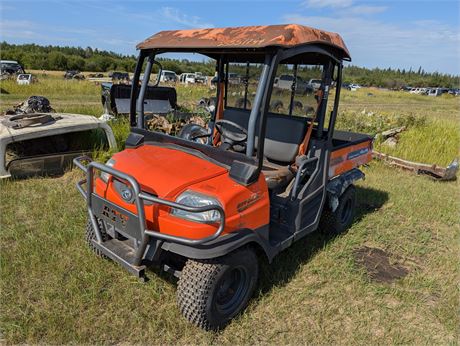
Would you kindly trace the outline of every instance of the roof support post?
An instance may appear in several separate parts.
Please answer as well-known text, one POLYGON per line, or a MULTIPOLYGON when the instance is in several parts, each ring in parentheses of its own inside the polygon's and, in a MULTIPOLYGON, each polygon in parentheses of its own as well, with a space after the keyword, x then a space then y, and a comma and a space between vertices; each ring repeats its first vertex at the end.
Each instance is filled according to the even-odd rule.
POLYGON ((273 83, 276 73, 277 69, 280 59, 280 50, 278 50, 272 55, 271 55, 267 64, 268 70, 265 82, 264 81, 265 86, 262 91, 263 93, 261 101, 259 128, 258 135, 259 133, 257 150, 258 166, 258 172, 260 172, 263 166, 265 137, 266 130, 267 114, 269 110, 269 104, 272 92, 273 87, 273 83))
POLYGON ((151 73, 154 60, 154 56, 153 54, 149 56, 144 72, 144 76, 142 82, 140 91, 137 99, 137 103, 136 107, 137 111, 137 127, 140 128, 144 128, 144 100, 145 92, 147 88, 151 73))
POLYGON ((132 127, 136 126, 136 96, 138 92, 138 87, 139 79, 142 68, 143 62, 145 58, 145 51, 141 51, 137 61, 133 79, 132 84, 130 98, 130 126, 132 127))
POLYGON ((252 157, 254 153, 254 145, 256 129, 256 123, 260 113, 261 115, 260 108, 263 94, 266 87, 270 69, 270 65, 272 60, 272 55, 266 54, 264 64, 260 78, 257 88, 253 106, 252 107, 248 123, 248 130, 247 143, 246 154, 248 157, 252 157))
POLYGON ((331 114, 328 127, 328 137, 327 139, 329 143, 332 143, 333 135, 333 131, 335 126, 338 110, 342 81, 342 71, 343 67, 342 63, 339 63, 335 65, 337 69, 337 73, 336 88, 334 104, 333 109, 331 112, 331 114))

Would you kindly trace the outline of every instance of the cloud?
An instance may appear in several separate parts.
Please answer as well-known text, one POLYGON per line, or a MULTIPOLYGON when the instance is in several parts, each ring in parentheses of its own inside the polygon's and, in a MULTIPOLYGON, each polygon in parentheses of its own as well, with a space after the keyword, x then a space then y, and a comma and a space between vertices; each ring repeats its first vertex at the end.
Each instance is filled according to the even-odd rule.
POLYGON ((205 28, 214 27, 214 25, 210 23, 203 22, 201 18, 197 16, 191 16, 184 13, 175 8, 169 7, 163 7, 160 11, 160 15, 167 19, 179 24, 183 25, 187 27, 196 28, 205 28))
POLYGON ((329 31, 338 32, 344 39, 351 53, 354 64, 369 67, 379 67, 416 68, 420 66, 433 71, 439 71, 456 74, 460 74, 460 67, 458 63, 460 42, 460 34, 454 27, 432 20, 428 31, 425 22, 408 22, 404 24, 397 24, 387 23, 374 19, 348 15, 340 17, 318 16, 304 16, 296 14, 283 16, 284 22, 293 22, 323 29, 329 31))
POLYGON ((72 28, 39 23, 34 21, 22 20, 2 20, 0 23, 0 33, 2 37, 17 39, 15 38, 34 40, 43 40, 54 41, 52 40, 68 41, 72 40, 71 35, 94 35, 98 33, 96 30, 81 28, 72 28), (60 35, 65 33, 69 37, 64 37, 60 35), (56 33, 60 33, 57 36, 56 33))
POLYGON ((381 13, 387 10, 387 6, 376 6, 364 5, 361 5, 357 6, 352 6, 349 8, 345 9, 343 13, 345 14, 352 15, 370 15, 374 14, 381 13))
POLYGON ((313 8, 324 8, 328 7, 337 8, 342 8, 351 6, 353 2, 353 0, 308 0, 303 3, 308 7, 313 8))
POLYGON ((370 15, 379 13, 383 12, 388 8, 385 6, 361 5, 355 5, 354 0, 308 0, 302 4, 306 6, 313 9, 324 9, 328 8, 333 9, 334 13, 344 15, 344 14, 351 15, 370 15))
POLYGON ((43 39, 44 36, 36 32, 36 24, 33 22, 25 20, 0 20, 0 35, 4 38, 10 38, 17 39, 15 38, 35 40, 36 39, 43 39))

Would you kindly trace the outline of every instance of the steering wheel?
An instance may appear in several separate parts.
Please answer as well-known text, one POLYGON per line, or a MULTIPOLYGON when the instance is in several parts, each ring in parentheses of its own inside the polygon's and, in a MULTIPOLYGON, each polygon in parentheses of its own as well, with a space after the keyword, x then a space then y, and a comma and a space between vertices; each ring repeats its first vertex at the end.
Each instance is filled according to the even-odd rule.
POLYGON ((231 147, 236 144, 240 144, 247 140, 247 130, 243 127, 234 122, 224 119, 220 119, 215 122, 215 127, 221 136, 223 143, 231 147))

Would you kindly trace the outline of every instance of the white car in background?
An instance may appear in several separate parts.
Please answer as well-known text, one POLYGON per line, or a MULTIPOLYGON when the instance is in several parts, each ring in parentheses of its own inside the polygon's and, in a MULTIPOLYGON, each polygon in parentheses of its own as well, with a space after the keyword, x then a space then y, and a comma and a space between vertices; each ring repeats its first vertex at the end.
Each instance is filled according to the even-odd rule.
POLYGON ((207 82, 207 77, 205 76, 200 72, 196 72, 194 73, 195 77, 195 82, 197 83, 206 84, 207 82))
POLYGON ((361 86, 357 84, 350 84, 348 87, 349 90, 354 91, 355 91, 361 88, 361 86))
POLYGON ((319 79, 310 79, 308 83, 308 85, 312 88, 314 89, 312 90, 318 90, 321 86, 321 82, 323 82, 319 79))
POLYGON ((182 73, 179 77, 179 79, 180 83, 187 84, 192 84, 196 83, 196 77, 194 73, 182 73))
POLYGON ((17 77, 16 81, 18 85, 29 85, 33 83, 33 78, 32 74, 19 74, 17 77))
POLYGON ((176 82, 177 80, 177 76, 175 72, 173 71, 165 70, 163 70, 161 71, 160 82, 176 82))

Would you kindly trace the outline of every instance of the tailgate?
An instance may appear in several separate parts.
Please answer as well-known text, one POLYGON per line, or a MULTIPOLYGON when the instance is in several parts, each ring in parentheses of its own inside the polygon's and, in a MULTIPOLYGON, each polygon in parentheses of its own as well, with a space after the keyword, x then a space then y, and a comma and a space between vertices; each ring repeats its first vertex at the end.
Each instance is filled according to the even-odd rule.
POLYGON ((373 138, 367 135, 342 131, 336 131, 338 135, 334 135, 333 147, 330 159, 328 172, 329 178, 331 178, 370 162, 372 159, 372 144, 373 138))

